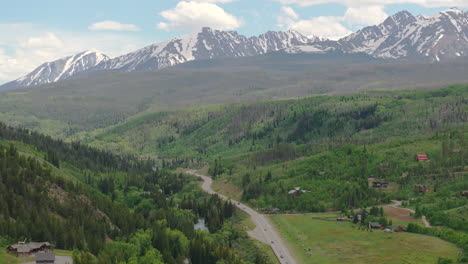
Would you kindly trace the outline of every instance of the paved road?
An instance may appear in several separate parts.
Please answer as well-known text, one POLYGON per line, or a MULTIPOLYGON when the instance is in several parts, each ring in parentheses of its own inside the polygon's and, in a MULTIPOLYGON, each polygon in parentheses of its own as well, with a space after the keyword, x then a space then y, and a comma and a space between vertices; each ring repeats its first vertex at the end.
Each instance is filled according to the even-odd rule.
MULTIPOLYGON (((240 209, 250 215, 252 219, 256 226, 254 230, 249 232, 249 235, 253 238, 266 243, 270 245, 278 259, 281 264, 295 264, 297 263, 281 238, 268 220, 264 215, 260 214, 251 208, 246 205, 239 202, 231 199, 232 202, 240 209)), ((210 194, 216 194, 225 200, 229 200, 229 198, 223 195, 216 192, 211 188, 212 180, 211 178, 197 173, 192 170, 186 171, 191 174, 199 177, 203 179, 202 189, 206 192, 210 194)))

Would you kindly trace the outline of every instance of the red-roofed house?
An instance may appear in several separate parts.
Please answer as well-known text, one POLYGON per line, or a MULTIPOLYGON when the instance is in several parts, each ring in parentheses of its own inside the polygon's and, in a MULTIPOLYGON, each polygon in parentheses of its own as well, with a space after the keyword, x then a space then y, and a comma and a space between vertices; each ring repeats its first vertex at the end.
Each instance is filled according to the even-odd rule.
POLYGON ((419 154, 421 155, 417 155, 416 158, 417 161, 428 161, 428 155, 426 154, 419 154))

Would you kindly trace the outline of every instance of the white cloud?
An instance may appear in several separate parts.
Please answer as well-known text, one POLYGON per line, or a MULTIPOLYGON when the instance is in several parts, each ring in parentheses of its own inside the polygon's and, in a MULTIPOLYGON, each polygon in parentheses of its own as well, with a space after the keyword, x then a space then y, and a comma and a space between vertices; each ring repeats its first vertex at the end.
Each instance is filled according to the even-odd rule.
POLYGON ((297 13, 290 7, 282 7, 282 10, 284 14, 293 19, 298 19, 299 17, 297 13))
POLYGON ((19 78, 30 72, 43 63, 56 60, 60 58, 72 55, 85 50, 97 50, 111 57, 121 55, 135 50, 153 42, 137 36, 130 36, 115 32, 66 32, 53 29, 46 29, 30 24, 0 24, 0 32, 2 32, 2 45, 0 48, 0 84, 9 81, 19 78))
POLYGON ((277 17, 278 25, 281 29, 288 29, 290 25, 294 23, 298 18, 299 20, 299 15, 290 7, 282 7, 282 11, 280 15, 277 17))
POLYGON ((320 4, 332 3, 336 3, 345 5, 349 7, 360 7, 369 5, 374 6, 392 4, 417 4, 426 7, 451 7, 455 6, 460 7, 468 7, 468 0, 275 0, 281 3, 286 5, 295 4, 302 6, 308 6, 320 4))
POLYGON ((299 20, 290 25, 289 28, 296 30, 301 33, 308 36, 318 36, 330 39, 335 40, 350 34, 352 32, 340 23, 343 19, 342 17, 324 16, 320 17, 316 17, 308 20, 299 20))
POLYGON ((198 2, 213 3, 229 3, 239 1, 237 0, 192 0, 192 2, 198 2))
POLYGON ((51 32, 47 32, 47 33, 41 36, 31 37, 21 43, 21 46, 27 48, 49 48, 54 49, 63 47, 63 43, 62 42, 55 34, 51 32))
POLYGON ((297 31, 309 37, 314 36, 318 36, 323 37, 329 39, 338 39, 347 35, 352 32, 341 23, 345 20, 343 17, 327 16, 322 16, 309 19, 300 19, 299 15, 295 12, 293 8, 289 7, 282 7, 282 11, 277 18, 278 26, 283 29, 292 29, 297 31))
POLYGON ((99 31, 100 30, 124 31, 140 31, 139 27, 133 24, 123 24, 119 22, 107 20, 107 21, 98 22, 93 24, 88 27, 91 30, 99 31))
POLYGON ((384 10, 384 6, 364 6, 362 7, 352 7, 348 8, 344 16, 344 21, 351 24, 362 26, 370 25, 374 25, 382 23, 388 16, 384 10))
POLYGON ((157 28, 165 30, 180 29, 198 30, 202 27, 207 26, 217 29, 230 30, 240 27, 241 23, 240 19, 228 13, 222 8, 215 4, 204 1, 203 2, 193 1, 180 1, 174 9, 172 9, 163 11, 159 14, 168 21, 157 24, 157 28))

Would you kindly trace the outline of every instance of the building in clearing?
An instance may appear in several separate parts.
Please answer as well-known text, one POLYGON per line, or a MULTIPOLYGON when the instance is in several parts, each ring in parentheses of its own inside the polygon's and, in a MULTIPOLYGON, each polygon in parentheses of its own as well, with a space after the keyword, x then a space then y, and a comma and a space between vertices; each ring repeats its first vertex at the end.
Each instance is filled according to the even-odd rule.
POLYGON ((372 187, 374 188, 383 189, 387 189, 389 187, 389 183, 385 182, 381 182, 377 181, 376 182, 372 182, 372 187))
POLYGON ((42 252, 48 252, 52 250, 53 246, 48 242, 32 242, 30 243, 20 243, 12 245, 7 248, 7 252, 14 255, 18 257, 23 256, 30 256, 37 253, 42 252))
POLYGON ((304 193, 308 192, 310 192, 306 190, 302 190, 301 187, 295 187, 294 189, 289 191, 288 194, 291 195, 298 196, 304 193))
POLYGON ((373 229, 384 229, 384 225, 383 227, 380 223, 376 222, 369 222, 368 227, 368 228, 373 229))
POLYGON ((430 187, 426 185, 415 185, 414 187, 414 191, 421 192, 419 193, 424 192, 428 192, 430 191, 430 187))
POLYGON ((55 253, 51 252, 46 252, 44 253, 38 253, 35 255, 36 259, 36 264, 54 264, 55 262, 55 253))
POLYGON ((416 156, 416 160, 419 161, 428 161, 428 155, 426 154, 419 154, 417 155, 416 156))
POLYGON ((390 226, 389 229, 393 232, 403 232, 404 230, 404 228, 399 225, 392 225, 394 226, 390 226))

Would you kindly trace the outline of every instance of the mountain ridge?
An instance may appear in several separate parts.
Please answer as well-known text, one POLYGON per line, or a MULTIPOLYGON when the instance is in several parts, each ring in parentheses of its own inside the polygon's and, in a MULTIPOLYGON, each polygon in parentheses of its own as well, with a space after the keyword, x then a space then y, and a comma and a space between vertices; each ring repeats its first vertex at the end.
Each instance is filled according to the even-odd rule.
POLYGON ((307 37, 294 30, 282 31, 269 31, 258 36, 247 37, 234 31, 222 31, 205 27, 198 31, 144 47, 138 50, 112 59, 102 54, 88 51, 54 61, 43 64, 27 75, 16 80, 0 86, 0 90, 43 84, 79 77, 89 74, 114 71, 121 72, 150 71, 170 67, 192 61, 225 58, 235 58, 261 55, 272 52, 301 53, 316 53, 325 54, 335 51, 340 51, 346 53, 365 53, 373 57, 383 59, 425 60, 431 62, 443 61, 468 55, 468 12, 457 8, 452 8, 430 16, 415 16, 407 11, 401 11, 389 17, 382 23, 378 25, 369 26, 336 41, 324 39, 317 37, 307 37), (82 53, 88 55, 83 59, 76 59, 83 57, 82 53))
POLYGON ((95 66, 104 61, 111 60, 108 56, 98 52, 90 50, 86 50, 75 55, 65 57, 51 62, 44 63, 38 67, 33 71, 25 76, 11 82, 6 83, 0 87, 5 89, 12 88, 44 84, 70 79, 79 74, 95 66))

